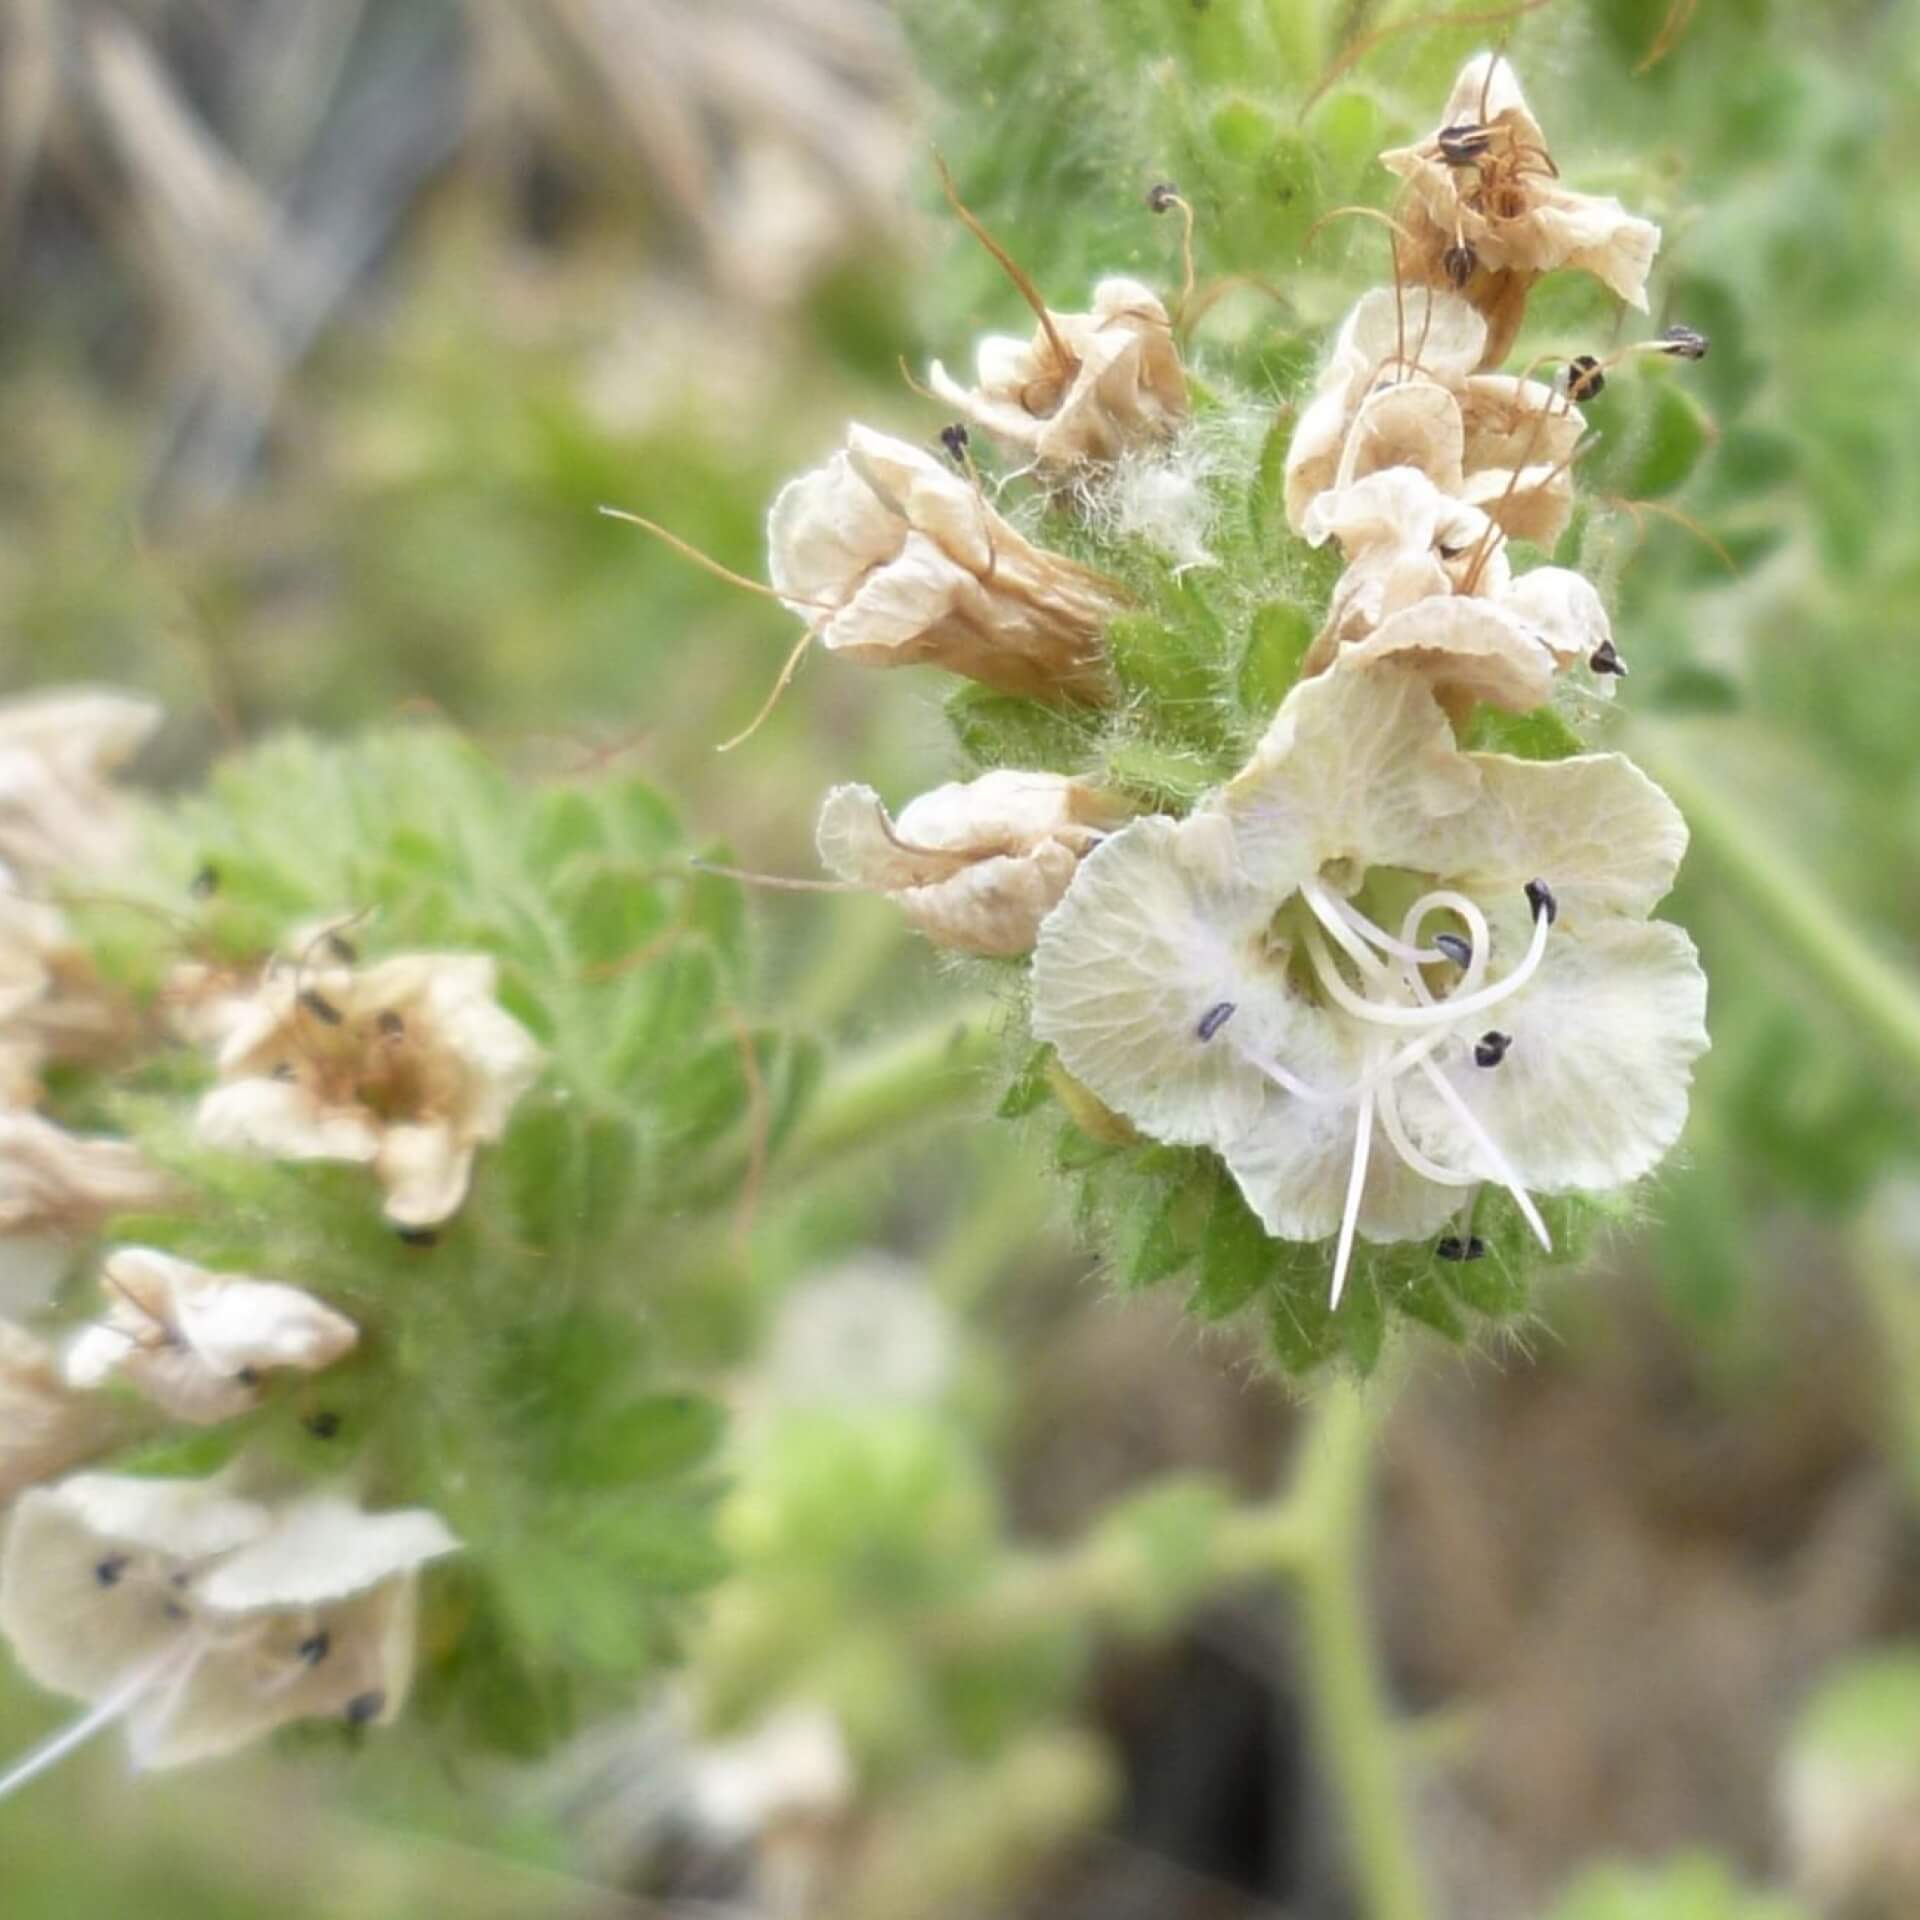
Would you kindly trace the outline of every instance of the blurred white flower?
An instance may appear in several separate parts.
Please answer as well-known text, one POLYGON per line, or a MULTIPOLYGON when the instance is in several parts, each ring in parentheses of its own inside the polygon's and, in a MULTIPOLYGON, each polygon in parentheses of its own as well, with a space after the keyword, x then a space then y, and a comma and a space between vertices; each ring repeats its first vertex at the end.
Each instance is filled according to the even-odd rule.
POLYGON ((105 1317, 80 1333, 67 1350, 63 1367, 70 1386, 95 1389, 122 1377, 172 1417, 194 1424, 212 1424, 237 1416, 258 1404, 262 1376, 277 1369, 317 1372, 340 1359, 357 1343, 358 1331, 352 1322, 299 1288, 238 1274, 216 1273, 154 1249, 130 1247, 116 1250, 102 1266, 102 1284, 108 1300, 105 1317))
POLYGON ((904 1407, 928 1405, 938 1399, 952 1375, 956 1342, 950 1317, 917 1270, 875 1253, 796 1286, 782 1302, 771 1330, 762 1375, 768 1396, 780 1407, 904 1407))
POLYGON ((1692 1063, 1705 1048, 1705 981, 1685 933, 1646 917, 1669 887, 1686 842, 1685 824, 1661 791, 1618 754, 1533 762, 1457 749, 1449 722, 1421 675, 1346 659, 1291 692, 1247 769, 1191 818, 1137 820, 1090 853, 1041 934, 1034 967, 1034 1031, 1091 1090, 1154 1138, 1219 1151, 1269 1233, 1298 1241, 1338 1234, 1333 1283, 1337 1299, 1356 1235, 1387 1242, 1431 1234, 1483 1180, 1505 1185, 1543 1243, 1547 1235, 1530 1194, 1608 1189, 1647 1173, 1674 1143, 1685 1117, 1692 1063))
POLYGON ((1006 335, 987 336, 976 349, 976 387, 965 389, 936 360, 927 377, 934 392, 994 439, 1044 470, 1061 471, 1085 462, 1110 462, 1126 451, 1164 441, 1188 415, 1186 383, 1166 309, 1150 288, 1130 278, 1112 277, 1098 282, 1088 314, 1049 313, 1030 340, 1006 335))
POLYGON ((222 1082, 202 1099, 196 1125, 206 1144, 294 1160, 336 1160, 369 1164, 386 1192, 385 1216, 403 1229, 429 1229, 455 1213, 467 1195, 476 1148, 501 1138, 514 1105, 540 1074, 544 1055, 526 1031, 497 1004, 495 963, 485 955, 402 955, 363 969, 276 964, 241 1004, 221 1014, 218 1065, 222 1082))
POLYGON ((785 485, 769 517, 770 575, 774 586, 830 650, 871 666, 936 665, 1009 693, 1045 698, 1102 699, 1110 690, 1101 639, 1102 625, 1121 609, 1117 588, 1064 557, 1034 546, 993 510, 966 477, 910 444, 856 425, 828 465, 785 485))
POLYGON ((34 1112, 0 1111, 0 1242, 13 1235, 79 1237, 115 1214, 165 1206, 179 1198, 174 1184, 129 1143, 112 1137, 72 1134, 34 1112))
POLYGON ((131 829, 124 805, 107 778, 138 751, 163 718, 158 705, 141 697, 102 689, 52 689, 0 705, 0 861, 20 875, 39 878, 73 869, 112 866, 130 851, 131 829))
POLYGON ((69 1470, 107 1446, 117 1428, 113 1410, 64 1382, 55 1350, 19 1327, 0 1319, 0 1507, 25 1488, 69 1470))
POLYGON ((385 1723, 398 1712, 412 1680, 417 1570, 459 1546, 440 1518, 422 1509, 369 1515, 336 1494, 314 1494, 279 1509, 237 1497, 216 1483, 85 1475, 22 1496, 0 1549, 0 1627, 26 1673, 41 1685, 89 1703, 91 1711, 0 1779, 0 1793, 20 1784, 105 1725, 124 1720, 136 1766, 168 1767, 231 1752, 298 1718, 338 1715, 357 1725, 385 1723))
POLYGON ((798 1702, 777 1709, 749 1731, 727 1740, 704 1743, 694 1749, 689 1761, 688 1800, 695 1820, 713 1838, 728 1845, 757 1840, 786 1823, 828 1821, 850 1805, 854 1786, 852 1761, 837 1718, 823 1707, 798 1702))
POLYGON ((871 787, 850 784, 834 787, 825 798, 818 825, 818 847, 825 866, 845 880, 889 894, 934 944, 977 955, 1017 955, 1031 950, 1040 922, 1064 893, 1078 860, 1130 811, 1083 782, 1056 774, 997 770, 965 783, 950 783, 914 799, 894 822, 871 787))

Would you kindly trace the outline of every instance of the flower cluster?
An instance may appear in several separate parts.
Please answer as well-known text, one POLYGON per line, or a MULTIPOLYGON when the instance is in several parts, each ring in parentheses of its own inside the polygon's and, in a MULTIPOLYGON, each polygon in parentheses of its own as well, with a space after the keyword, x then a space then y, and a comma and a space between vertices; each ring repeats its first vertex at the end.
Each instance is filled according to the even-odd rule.
MULTIPOLYGON (((1540 1198, 1599 1195, 1646 1175, 1676 1143, 1704 1033, 1705 982, 1686 935, 1652 918, 1685 850, 1686 828, 1668 799, 1620 753, 1579 751, 1570 724, 1627 673, 1599 592, 1573 568, 1520 562, 1516 542, 1550 549, 1569 525, 1589 402, 1628 352, 1699 358, 1707 343, 1685 328, 1546 378, 1502 369, 1537 278, 1574 267, 1640 308, 1659 230, 1614 203, 1566 188, 1504 56, 1469 61, 1431 139, 1381 156, 1401 179, 1392 286, 1367 293, 1346 318, 1277 464, 1287 527, 1343 564, 1322 618, 1245 737, 1212 725, 1204 638, 1182 636, 1198 609, 1244 621, 1275 566, 1255 552, 1252 591, 1196 598, 1120 543, 1103 492, 1145 458, 1175 470, 1196 427, 1169 310, 1134 280, 1103 280, 1086 315, 1039 310, 1034 337, 984 341, 972 390, 933 367, 931 389, 964 416, 941 435, 948 459, 854 427, 845 454, 782 493, 771 520, 774 584, 834 650, 874 663, 933 662, 1007 693, 1086 713, 1099 764, 997 765, 889 811, 870 787, 836 787, 819 818, 821 858, 844 881, 889 895, 931 941, 962 954, 1032 957, 1030 1012, 1048 1087, 1104 1152, 1197 1152, 1223 1172, 1271 1241, 1319 1246, 1336 1306, 1362 1245, 1425 1242, 1443 1262, 1480 1258, 1478 1194, 1490 1187, 1543 1248, 1554 1241, 1540 1198), (1550 709, 1555 758, 1491 750, 1482 716, 1550 709), (1136 776, 1121 740, 1155 727, 1184 754, 1136 776), (1019 465, 990 486, 975 465, 968 423, 1019 465), (1003 508, 1011 482, 1038 480, 1018 529, 1003 508), (1196 742, 1226 763, 1183 791, 1196 742), (1128 655, 1144 619, 1149 660, 1128 655), (1035 544, 1043 525, 1073 557, 1035 544)), ((1177 1194, 1147 1237, 1155 1245, 1177 1231, 1177 1194)))
POLYGON ((122 1138, 72 1133, 35 1107, 50 1063, 124 1064, 165 1044, 167 1026, 203 1053, 214 1081, 197 1102, 194 1149, 366 1165, 385 1193, 385 1217, 405 1237, 427 1236, 463 1204, 477 1148, 496 1139, 544 1063, 539 1047, 494 1000, 494 962, 473 954, 405 954, 363 967, 342 918, 293 933, 279 952, 251 960, 177 957, 149 1007, 100 977, 68 929, 66 909, 107 905, 138 913, 131 818, 103 777, 157 721, 145 703, 91 694, 44 697, 0 713, 0 841, 7 863, 0 903, 0 1049, 11 1104, 0 1112, 0 1234, 5 1234, 7 1320, 0 1320, 0 1504, 13 1503, 0 1553, 0 1631, 32 1679, 87 1703, 85 1716, 0 1778, 4 1793, 108 1723, 125 1723, 137 1764, 160 1767, 228 1752, 291 1720, 327 1715, 359 1727, 392 1718, 410 1686, 417 1570, 458 1546, 445 1521, 423 1508, 371 1511, 339 1474, 317 1483, 268 1451, 238 1449, 211 1480, 74 1469, 164 1446, 170 1430, 227 1427, 267 1408, 282 1381, 334 1369, 362 1344, 363 1326, 315 1292, 281 1277, 217 1270, 160 1247, 125 1243, 103 1251, 84 1319, 41 1336, 26 1323, 51 1317, 74 1252, 116 1217, 135 1213, 161 1230, 205 1210, 192 1185, 122 1138))

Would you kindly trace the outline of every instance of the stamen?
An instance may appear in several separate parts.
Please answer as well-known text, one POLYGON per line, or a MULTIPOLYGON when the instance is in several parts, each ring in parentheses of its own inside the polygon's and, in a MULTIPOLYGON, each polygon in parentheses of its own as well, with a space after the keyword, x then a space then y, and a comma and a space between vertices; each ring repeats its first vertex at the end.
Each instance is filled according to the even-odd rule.
POLYGON ((132 1675, 73 1723, 34 1748, 0 1778, 0 1800, 32 1781, 114 1722, 156 1686, 173 1678, 171 1669, 178 1665, 189 1671, 200 1649, 191 1643, 166 1647, 155 1659, 136 1669, 132 1675))
POLYGON ((1526 955, 1511 973, 1492 985, 1428 1004, 1409 1006, 1370 1001, 1354 991, 1338 971, 1315 927, 1305 929, 1305 941, 1321 982, 1335 1002, 1355 1017, 1383 1026, 1418 1029, 1451 1024, 1466 1015, 1491 1009, 1520 989, 1540 967, 1552 914, 1536 910, 1533 938, 1526 955))
POLYGON ((314 989, 309 988, 302 991, 297 998, 301 1008, 326 1024, 332 1026, 340 1025, 344 1017, 341 1010, 314 989))
POLYGON ((372 1690, 353 1697, 347 1704, 343 1713, 348 1725, 357 1727, 366 1725, 375 1720, 386 1706, 386 1696, 381 1690, 372 1690))
POLYGON ((1457 934, 1443 932, 1435 937, 1434 945, 1444 956, 1453 960, 1463 968, 1470 964, 1473 956, 1472 942, 1457 934))
POLYGON ((1203 1042, 1210 1041, 1236 1012, 1236 1003, 1223 1001, 1210 1008, 1199 1022, 1196 1030, 1198 1039, 1203 1042))
POLYGON ((1430 1060, 1423 1059, 1416 1064, 1474 1139, 1502 1185, 1506 1187, 1544 1250, 1552 1252, 1551 1237, 1538 1210, 1503 1151, 1447 1078, 1430 1060))
POLYGON ((1452 956, 1443 943, 1449 936, 1438 936, 1432 948, 1425 948, 1388 934, 1349 900, 1325 892, 1316 881, 1307 883, 1319 890, 1326 901, 1353 929, 1386 953, 1403 960, 1424 965, 1452 956))
MULTIPOLYGON (((1311 911, 1353 961, 1364 979, 1377 984, 1386 980, 1387 971, 1381 959, 1366 947, 1358 931, 1336 901, 1316 880, 1308 879, 1301 884, 1300 893, 1311 911)), ((1309 928, 1309 939, 1314 938, 1309 928)))
POLYGON ((1473 1056, 1476 1066, 1489 1069, 1499 1066, 1504 1059, 1512 1043, 1511 1036, 1498 1030, 1490 1030, 1481 1037, 1474 1047, 1473 1056))
POLYGON ((1355 1143, 1331 1283, 1330 1310, 1337 1310, 1341 1298, 1351 1257, 1370 1155, 1376 1094, 1370 1090, 1362 1094, 1358 1104, 1355 1143))
POLYGON ((1442 1238, 1436 1245, 1434 1250, 1437 1257, 1442 1260, 1454 1262, 1468 1262, 1484 1258, 1488 1250, 1485 1242, 1478 1236, 1470 1236, 1463 1240, 1458 1236, 1450 1235, 1442 1238))
POLYGON ((1705 334, 1685 325, 1675 325, 1666 329, 1659 338, 1659 349, 1675 357, 1691 361, 1705 359, 1711 342, 1705 334))
POLYGON ((118 1584, 130 1563, 130 1557, 122 1552, 106 1556, 97 1563, 94 1569, 94 1576, 98 1585, 103 1588, 111 1588, 118 1584))
POLYGON ((316 1666, 327 1657, 331 1644, 330 1634, 324 1628, 303 1639, 296 1649, 296 1656, 309 1666, 316 1666))
POLYGON ((955 422, 942 428, 938 437, 942 446, 957 465, 965 465, 970 436, 963 423, 955 422))
POLYGON ((1523 891, 1537 922, 1543 919, 1550 926, 1557 918, 1558 907, 1557 899, 1548 883, 1536 877, 1527 883, 1523 891))
POLYGON ((1601 642, 1590 655, 1588 665, 1594 673, 1625 678, 1628 674, 1627 665, 1619 654, 1611 638, 1601 642))

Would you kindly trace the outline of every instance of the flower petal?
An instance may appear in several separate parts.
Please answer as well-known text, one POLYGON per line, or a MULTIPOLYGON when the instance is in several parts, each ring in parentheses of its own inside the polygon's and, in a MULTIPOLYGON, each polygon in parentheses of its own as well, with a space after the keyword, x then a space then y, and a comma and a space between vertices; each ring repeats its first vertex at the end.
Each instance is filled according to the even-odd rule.
POLYGON ((1420 670, 1437 686, 1515 712, 1529 712, 1551 699, 1557 660, 1549 647, 1503 605, 1475 598, 1451 595, 1424 600, 1386 619, 1369 638, 1348 647, 1347 658, 1356 664, 1391 660, 1420 670))
POLYGON ((1300 1009, 1285 983, 1284 954, 1268 953, 1265 936, 1278 898, 1249 886, 1234 860, 1231 828, 1219 815, 1200 815, 1181 823, 1154 815, 1128 826, 1086 857, 1061 903, 1042 925, 1033 971, 1035 1035, 1055 1047, 1066 1067, 1105 1101, 1163 1142, 1218 1145, 1248 1130, 1262 1110, 1267 1080, 1254 1060, 1288 1058, 1300 1009))
POLYGON ((440 1121, 420 1124, 397 1124, 388 1126, 375 1157, 375 1171, 386 1191, 385 1216, 397 1226, 428 1229, 447 1220, 464 1202, 471 1178, 475 1149, 457 1138, 452 1128, 440 1121))
POLYGON ((437 1514, 422 1508, 370 1514, 336 1493, 311 1495, 277 1512, 272 1525, 214 1567, 194 1585, 197 1599, 210 1610, 232 1614, 320 1605, 344 1599, 458 1550, 462 1544, 437 1514))
MULTIPOLYGON (((1706 980, 1689 937, 1671 924, 1611 921, 1586 929, 1555 929, 1536 977, 1498 1011, 1498 1024, 1512 1041, 1498 1067, 1475 1066, 1472 1034, 1449 1038, 1435 1062, 1503 1151, 1526 1187, 1541 1192, 1601 1191, 1632 1181, 1651 1170, 1677 1141, 1686 1117, 1693 1064, 1709 1045, 1705 1024, 1706 980)), ((1420 1076, 1408 1075, 1402 1108, 1411 1134, 1438 1159, 1473 1169, 1478 1157, 1449 1108, 1420 1076)))
POLYGON ((362 1163, 371 1161, 380 1149, 381 1129, 375 1117, 359 1107, 327 1105, 299 1082, 248 1076, 211 1089, 202 1099, 196 1114, 196 1132, 203 1144, 227 1150, 255 1153, 288 1160, 328 1160, 362 1163))

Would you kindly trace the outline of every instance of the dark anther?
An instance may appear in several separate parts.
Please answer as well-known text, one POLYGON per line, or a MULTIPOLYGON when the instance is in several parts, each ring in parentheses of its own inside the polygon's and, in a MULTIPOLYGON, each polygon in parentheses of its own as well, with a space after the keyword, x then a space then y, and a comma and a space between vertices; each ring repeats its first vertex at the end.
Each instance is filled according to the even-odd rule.
POLYGON ((291 1063, 284 1061, 273 1063, 269 1071, 269 1079, 280 1082, 292 1082, 295 1078, 295 1071, 291 1063))
POLYGON ((112 1554, 97 1562, 94 1569, 95 1580, 103 1588, 111 1588, 119 1582, 129 1564, 129 1557, 124 1554, 112 1554))
POLYGON ((339 1009, 315 990, 309 988, 300 993, 299 1002, 302 1008, 327 1025, 339 1025, 344 1017, 339 1009))
POLYGON ((1564 374, 1565 389, 1572 400, 1583 404, 1599 396, 1605 386, 1605 374, 1596 358, 1591 355, 1580 355, 1569 361, 1564 374))
POLYGON ((189 894, 196 899, 208 899, 219 891, 220 877, 217 869, 210 863, 205 863, 194 874, 188 885, 189 894))
POLYGON ((380 1012, 377 1017, 376 1023, 378 1030, 383 1037, 390 1040, 399 1039, 405 1032, 405 1023, 403 1017, 396 1011, 388 1009, 380 1012))
POLYGON ((1456 291, 1464 289, 1471 279, 1478 265, 1477 253, 1470 243, 1462 243, 1450 246, 1442 253, 1441 264, 1449 282, 1456 291))
POLYGON ((260 1383, 261 1375, 258 1369, 252 1366, 242 1366, 233 1376, 234 1382, 245 1388, 257 1387, 260 1383))
POLYGON ((1200 1020, 1196 1030, 1198 1039, 1203 1042, 1210 1041, 1233 1015, 1236 1010, 1236 1003, 1223 1001, 1211 1007, 1200 1020))
POLYGON ((1588 664, 1591 670, 1597 674, 1608 675, 1625 678, 1629 669, 1610 638, 1601 642, 1590 655, 1588 664))
POLYGON ((377 1689, 357 1695, 349 1700, 344 1711, 347 1724, 357 1727, 366 1725, 376 1719, 385 1708, 386 1700, 385 1694, 377 1689))
POLYGON ((438 1230, 428 1226, 397 1226, 395 1230, 397 1238, 407 1245, 425 1248, 430 1248, 438 1244, 438 1230))
POLYGON ((170 1622, 177 1623, 186 1620, 189 1616, 186 1608, 175 1601, 168 1599, 163 1608, 163 1617, 170 1622))
POLYGON ((1450 1235, 1440 1239, 1435 1248, 1435 1253, 1440 1259, 1452 1262, 1464 1262, 1477 1260, 1485 1257, 1487 1249, 1483 1240, 1476 1235, 1463 1239, 1458 1236, 1450 1235))
POLYGON ((1663 350, 1674 357, 1692 361, 1704 360, 1709 350, 1710 342, 1705 334, 1684 325, 1675 325, 1666 329, 1659 338, 1663 350))
POLYGON ((1441 158, 1449 167, 1473 165, 1486 153, 1492 143, 1493 129, 1469 123, 1450 126, 1441 130, 1436 138, 1441 158))
POLYGON ((942 428, 939 435, 940 442, 949 456, 958 464, 963 464, 970 438, 967 428, 959 422, 954 422, 942 428))
POLYGON ((296 1648, 297 1657, 310 1666, 317 1665, 326 1658, 331 1646, 330 1635, 326 1630, 320 1630, 307 1637, 296 1648))
POLYGON ((342 1424, 341 1416, 336 1411, 321 1409, 309 1416, 304 1423, 308 1431, 316 1438, 325 1441, 338 1437, 342 1424))
POLYGON ((1167 213, 1179 199, 1179 190, 1173 182, 1160 182, 1150 187, 1145 197, 1146 206, 1157 215, 1167 213))
POLYGON ((1473 1055, 1476 1066, 1483 1068, 1493 1068, 1500 1065, 1512 1044, 1512 1036, 1498 1030, 1488 1030, 1475 1044, 1473 1055))
POLYGON ((358 951, 354 944, 336 930, 325 935, 325 943, 330 954, 341 963, 351 965, 358 960, 358 951))
POLYGON ((1544 917, 1549 926, 1557 919, 1557 900, 1550 886, 1543 880, 1535 879, 1526 883, 1525 894, 1536 921, 1544 917))
POLYGON ((1463 936, 1450 932, 1444 932, 1435 936, 1433 945, 1463 969, 1471 963, 1473 950, 1470 942, 1463 936))

